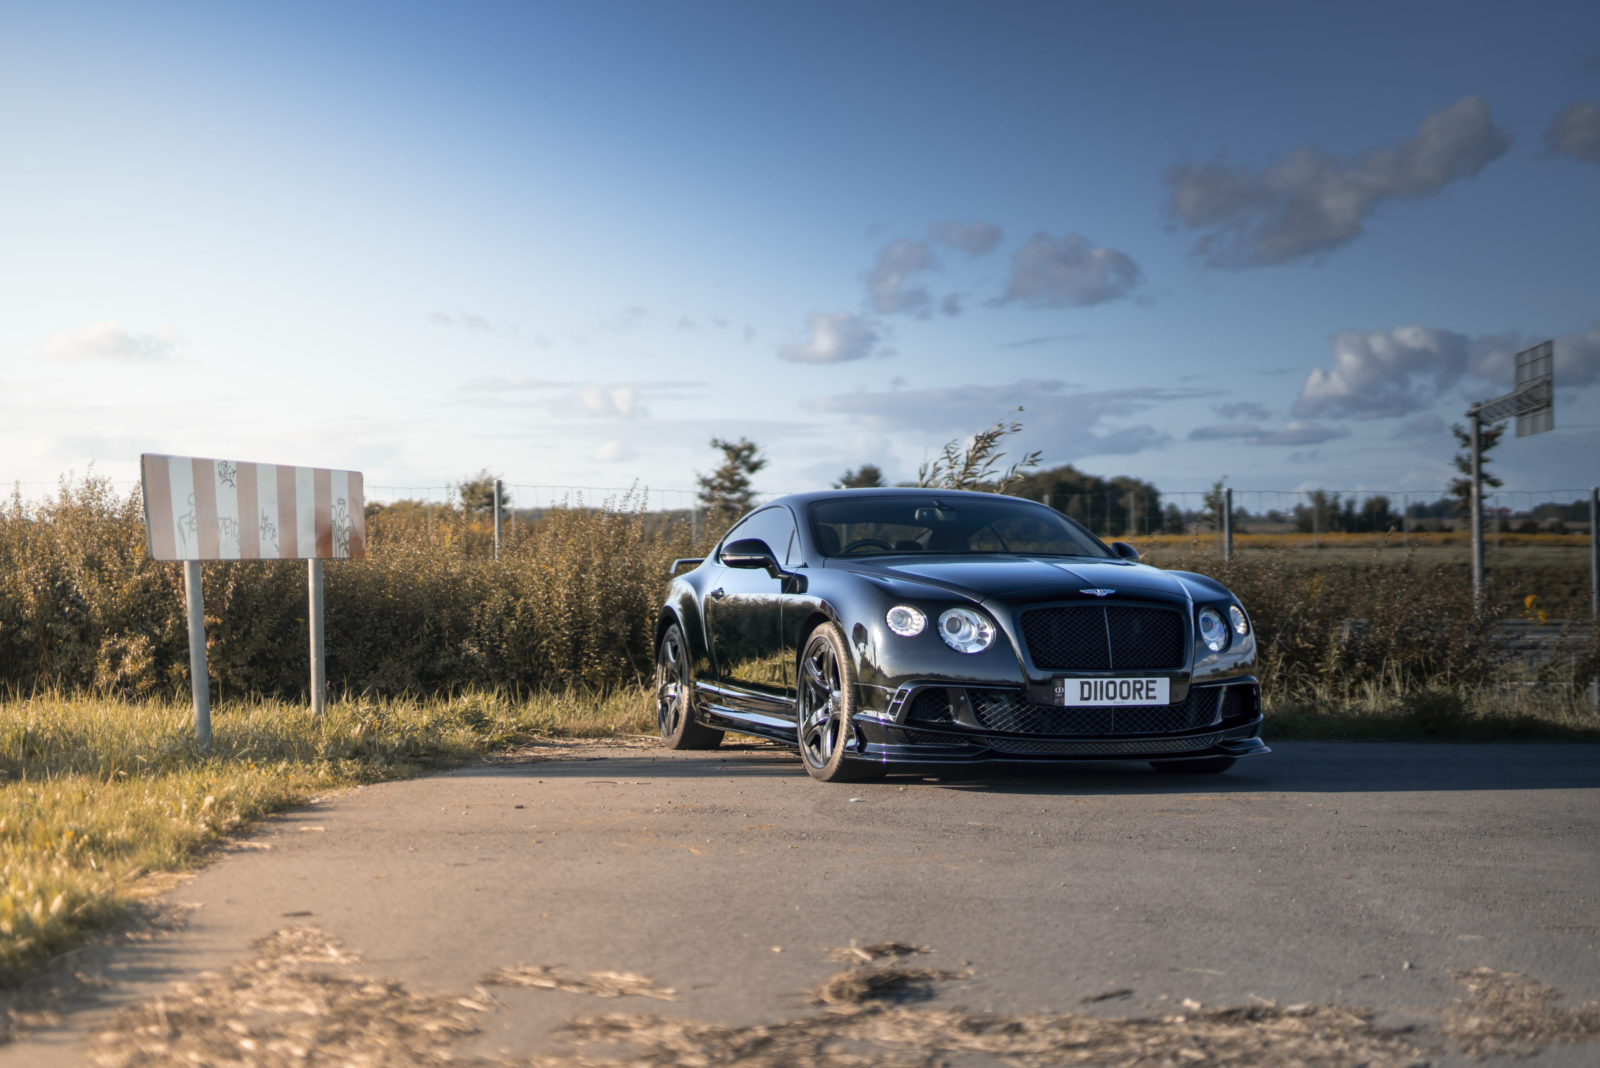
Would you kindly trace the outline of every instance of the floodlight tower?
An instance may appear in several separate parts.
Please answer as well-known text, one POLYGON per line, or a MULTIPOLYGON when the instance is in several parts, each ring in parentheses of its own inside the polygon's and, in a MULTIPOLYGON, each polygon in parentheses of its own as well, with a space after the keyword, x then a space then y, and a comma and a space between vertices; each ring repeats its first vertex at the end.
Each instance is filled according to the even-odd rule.
POLYGON ((1546 341, 1516 354, 1516 388, 1508 394, 1472 405, 1466 414, 1470 422, 1471 467, 1470 474, 1470 519, 1473 591, 1475 608, 1480 614, 1485 606, 1481 471, 1481 428, 1515 416, 1517 437, 1523 437, 1553 429, 1553 341, 1546 341))

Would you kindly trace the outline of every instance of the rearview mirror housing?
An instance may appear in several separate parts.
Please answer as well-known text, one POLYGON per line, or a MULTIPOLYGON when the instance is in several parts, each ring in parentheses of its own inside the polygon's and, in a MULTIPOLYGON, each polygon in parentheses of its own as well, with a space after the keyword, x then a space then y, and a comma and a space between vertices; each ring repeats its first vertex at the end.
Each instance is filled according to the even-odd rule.
POLYGON ((782 571, 771 548, 761 539, 747 538, 735 541, 725 546, 719 554, 719 560, 724 566, 742 569, 763 569, 774 578, 779 577, 782 571))

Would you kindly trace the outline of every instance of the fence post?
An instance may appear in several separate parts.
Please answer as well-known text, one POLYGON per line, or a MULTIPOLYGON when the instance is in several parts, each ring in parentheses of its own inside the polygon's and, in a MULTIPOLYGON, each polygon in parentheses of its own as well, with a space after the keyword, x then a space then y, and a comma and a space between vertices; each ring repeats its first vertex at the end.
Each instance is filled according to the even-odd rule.
MULTIPOLYGON (((1590 518, 1591 550, 1591 596, 1592 626, 1600 630, 1600 487, 1591 487, 1589 514, 1590 518)), ((1589 702, 1591 709, 1600 710, 1600 672, 1590 685, 1589 702)))
POLYGON ((326 697, 325 641, 324 624, 324 594, 323 561, 317 557, 308 560, 308 619, 310 674, 310 699, 312 715, 319 718, 325 713, 326 697))
POLYGON ((1233 491, 1231 487, 1224 487, 1223 492, 1222 506, 1223 510, 1223 531, 1224 537, 1223 556, 1224 562, 1231 562, 1233 554, 1233 534, 1232 523, 1233 501, 1233 491))
POLYGON ((1589 509, 1591 542, 1591 601, 1592 619, 1600 626, 1600 488, 1591 487, 1590 505, 1589 509))
POLYGON ((189 641, 191 684, 196 745, 203 754, 209 754, 211 745, 211 728, 209 710, 209 684, 202 596, 201 563, 197 560, 185 560, 183 567, 189 641))
POLYGON ((1409 494, 1402 494, 1402 519, 1403 547, 1409 549, 1409 494))
POLYGON ((502 481, 497 478, 494 482, 493 490, 494 542, 494 558, 497 562, 500 558, 502 537, 502 521, 501 512, 502 490, 502 481))

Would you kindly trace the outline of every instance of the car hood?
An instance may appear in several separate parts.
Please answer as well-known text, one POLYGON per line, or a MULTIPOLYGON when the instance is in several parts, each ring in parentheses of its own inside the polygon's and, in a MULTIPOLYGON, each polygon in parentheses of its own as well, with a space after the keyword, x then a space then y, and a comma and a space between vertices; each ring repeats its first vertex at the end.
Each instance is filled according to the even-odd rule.
POLYGON ((1186 586, 1177 576, 1148 566, 1125 561, 1104 561, 1064 558, 996 556, 977 558, 967 556, 924 559, 897 555, 859 559, 833 558, 828 566, 893 580, 908 580, 977 601, 1000 597, 1012 604, 1072 599, 1086 589, 1112 590, 1114 594, 1133 599, 1187 600, 1186 586))

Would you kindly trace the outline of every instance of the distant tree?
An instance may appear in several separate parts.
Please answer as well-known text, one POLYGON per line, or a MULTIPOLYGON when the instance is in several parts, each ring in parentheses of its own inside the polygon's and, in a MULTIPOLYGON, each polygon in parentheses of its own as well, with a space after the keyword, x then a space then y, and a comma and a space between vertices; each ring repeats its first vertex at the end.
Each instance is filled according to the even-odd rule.
POLYGON ((1226 475, 1213 483, 1210 489, 1204 496, 1204 508, 1206 515, 1206 521, 1210 523, 1213 528, 1220 531, 1223 525, 1222 521, 1224 513, 1226 475))
POLYGON ((1320 489, 1308 491, 1306 504, 1296 504, 1293 509, 1296 528, 1300 533, 1333 532, 1339 528, 1340 495, 1320 489))
MULTIPOLYGON (((457 483, 453 487, 463 510, 468 516, 480 517, 493 521, 496 477, 484 468, 478 473, 457 483)), ((500 503, 500 515, 503 520, 508 516, 511 494, 502 487, 500 503)))
MULTIPOLYGON (((1471 518, 1471 432, 1459 424, 1454 424, 1451 429, 1458 446, 1458 451, 1451 461, 1459 476, 1450 483, 1449 492, 1456 502, 1456 511, 1459 516, 1471 518)), ((1499 443, 1507 425, 1503 423, 1481 427, 1480 432, 1480 479, 1485 490, 1502 487, 1503 481, 1488 471, 1489 454, 1499 443)))
POLYGON ((1003 494, 1021 480, 1023 471, 1038 465, 1041 453, 1037 451, 1028 453, 997 475, 995 470, 1005 453, 999 446, 1007 436, 1020 432, 1022 428, 1021 422, 1001 420, 975 435, 971 442, 963 449, 960 438, 947 442, 939 456, 922 464, 919 468, 917 486, 928 488, 959 489, 982 489, 1003 494))
POLYGON ((847 470, 838 482, 834 483, 834 488, 856 488, 881 487, 885 485, 882 472, 878 466, 871 464, 863 464, 860 468, 853 470, 847 470))
POLYGON ((742 437, 736 443, 713 437, 709 446, 722 451, 723 463, 708 475, 697 474, 699 506, 707 511, 709 526, 716 528, 747 512, 752 506, 755 495, 751 485, 751 477, 767 465, 767 459, 759 455, 759 446, 742 437))
POLYGON ((1374 532, 1382 532, 1399 528, 1402 524, 1401 517, 1391 508, 1389 498, 1383 495, 1371 495, 1362 503, 1356 523, 1356 530, 1374 532))
POLYGON ((1097 531, 1116 536, 1136 527, 1141 533, 1163 530, 1182 531, 1184 523, 1180 513, 1162 507, 1160 492, 1153 484, 1130 476, 1117 476, 1111 479, 1085 473, 1068 464, 1049 469, 1030 471, 1007 488, 1010 494, 1047 503, 1058 511, 1097 531))

